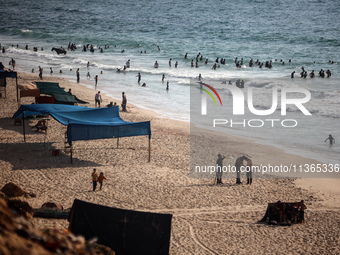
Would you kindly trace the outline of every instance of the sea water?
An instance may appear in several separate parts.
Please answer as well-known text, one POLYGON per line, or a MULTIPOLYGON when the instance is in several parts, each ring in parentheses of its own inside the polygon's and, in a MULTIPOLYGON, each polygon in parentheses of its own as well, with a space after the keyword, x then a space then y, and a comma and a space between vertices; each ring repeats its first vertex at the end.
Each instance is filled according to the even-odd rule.
MULTIPOLYGON (((121 92, 125 91, 129 103, 158 112, 164 117, 190 122, 190 79, 195 79, 200 73, 204 80, 214 80, 219 93, 230 93, 222 82, 231 80, 235 84, 236 79, 244 79, 246 88, 251 87, 256 89, 257 96, 256 107, 261 109, 270 106, 270 97, 273 86, 286 87, 302 87, 310 90, 313 100, 306 106, 313 116, 305 122, 299 132, 293 129, 229 129, 228 132, 245 137, 253 138, 258 142, 274 145, 283 148, 289 152, 318 159, 326 163, 335 162, 339 163, 340 146, 336 144, 331 147, 324 141, 331 133, 336 140, 340 140, 340 89, 339 85, 340 29, 338 19, 340 15, 340 2, 333 0, 294 1, 244 0, 238 1, 222 0, 190 1, 186 0, 176 1, 122 1, 104 0, 99 2, 84 0, 70 2, 65 0, 49 2, 44 1, 0 0, 0 11, 2 23, 0 30, 0 44, 6 49, 6 53, 0 53, 0 59, 7 68, 11 58, 16 59, 16 70, 30 72, 33 68, 38 74, 38 65, 43 66, 45 76, 50 75, 49 70, 53 68, 53 76, 66 78, 71 81, 76 81, 76 69, 80 68, 80 84, 94 88, 94 76, 99 76, 97 89, 118 100, 121 96, 121 92), (309 74, 314 69, 317 76, 320 69, 331 69, 332 78, 299 78, 302 65, 309 74), (77 47, 76 51, 68 51, 66 55, 59 55, 51 51, 52 47, 66 47, 70 43, 74 43, 77 47), (251 58, 263 62, 272 61, 273 65, 272 69, 247 66, 251 58), (211 68, 217 58, 225 58, 225 63, 215 70, 211 68), (199 53, 204 57, 199 63, 199 67, 191 67, 191 60, 196 61, 196 57, 199 53), (93 45, 95 52, 82 52, 82 46, 88 44, 93 45), (129 59, 131 66, 124 72, 117 72, 117 68, 122 68, 129 59), (234 59, 245 59, 242 68, 236 68, 234 59), (137 73, 141 74, 141 83, 137 83, 137 73), (289 77, 292 71, 296 72, 294 80, 289 77), (156 60, 159 64, 159 68, 153 68, 156 60), (85 78, 88 71, 92 78, 85 78), (33 47, 38 47, 38 52, 33 51, 33 47), (109 47, 100 52, 105 45, 109 47), (169 58, 173 60, 170 68, 169 58), (209 64, 203 64, 207 58, 209 64), (166 77, 162 83, 162 74, 166 77), (169 90, 165 89, 169 81, 169 90), (142 83, 146 83, 146 87, 141 87, 142 83), (183 58, 187 52, 188 58, 183 58), (177 60, 178 67, 174 68, 177 60)), ((299 111, 291 110, 292 117, 301 117, 299 111)))

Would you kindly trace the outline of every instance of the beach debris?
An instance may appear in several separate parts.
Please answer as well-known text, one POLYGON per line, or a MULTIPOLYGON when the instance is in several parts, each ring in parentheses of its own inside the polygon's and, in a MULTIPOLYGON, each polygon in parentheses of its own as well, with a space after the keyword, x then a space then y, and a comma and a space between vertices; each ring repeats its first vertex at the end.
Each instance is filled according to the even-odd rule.
POLYGON ((41 209, 50 210, 61 210, 61 211, 63 210, 63 206, 61 204, 52 202, 48 202, 44 203, 41 207, 41 209))

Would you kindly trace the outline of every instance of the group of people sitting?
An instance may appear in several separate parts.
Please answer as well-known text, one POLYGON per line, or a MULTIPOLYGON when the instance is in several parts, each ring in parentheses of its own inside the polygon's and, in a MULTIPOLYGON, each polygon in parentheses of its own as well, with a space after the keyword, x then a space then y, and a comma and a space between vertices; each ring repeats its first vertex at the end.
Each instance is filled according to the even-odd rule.
POLYGON ((46 120, 42 119, 44 120, 39 120, 36 125, 32 127, 33 128, 31 129, 36 128, 36 131, 35 132, 41 131, 45 131, 46 133, 47 129, 46 120))
POLYGON ((270 206, 268 213, 268 223, 271 224, 279 224, 300 223, 304 223, 304 212, 307 208, 305 204, 304 205, 304 200, 299 201, 301 202, 295 203, 286 203, 279 201, 272 205, 274 206, 270 206))

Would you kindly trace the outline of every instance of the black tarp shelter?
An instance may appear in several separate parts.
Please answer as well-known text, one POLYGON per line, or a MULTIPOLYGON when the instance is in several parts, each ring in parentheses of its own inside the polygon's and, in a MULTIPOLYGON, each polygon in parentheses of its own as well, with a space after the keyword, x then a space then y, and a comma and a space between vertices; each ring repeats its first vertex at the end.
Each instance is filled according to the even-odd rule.
POLYGON ((171 225, 172 215, 119 209, 86 202, 76 199, 73 204, 69 218, 69 228, 72 233, 76 235, 80 235, 84 236, 86 240, 96 237, 98 238, 97 243, 107 246, 113 249, 117 255, 154 255, 168 255, 169 251, 171 231, 171 225))

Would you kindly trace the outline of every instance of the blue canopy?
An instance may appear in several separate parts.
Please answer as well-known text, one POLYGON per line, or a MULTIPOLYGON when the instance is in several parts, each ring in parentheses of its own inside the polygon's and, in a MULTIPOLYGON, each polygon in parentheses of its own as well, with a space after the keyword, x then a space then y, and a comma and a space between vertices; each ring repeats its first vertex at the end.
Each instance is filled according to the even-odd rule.
POLYGON ((150 121, 142 122, 125 122, 119 115, 119 107, 115 106, 106 108, 90 108, 81 106, 46 104, 33 104, 31 105, 21 105, 17 112, 13 116, 12 118, 16 118, 24 116, 37 115, 50 115, 59 122, 64 125, 67 125, 67 135, 69 145, 73 141, 112 138, 147 135, 151 138, 151 132, 150 121))

